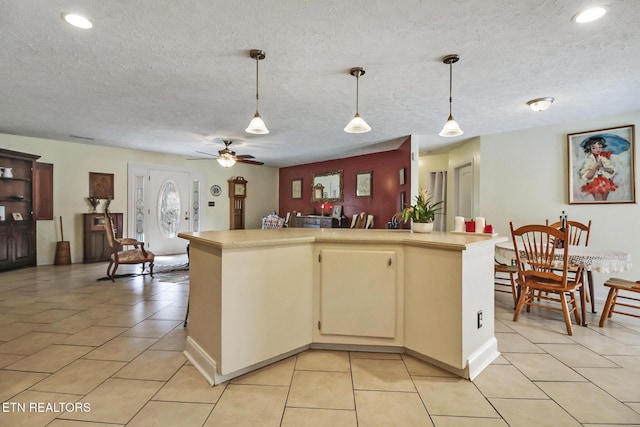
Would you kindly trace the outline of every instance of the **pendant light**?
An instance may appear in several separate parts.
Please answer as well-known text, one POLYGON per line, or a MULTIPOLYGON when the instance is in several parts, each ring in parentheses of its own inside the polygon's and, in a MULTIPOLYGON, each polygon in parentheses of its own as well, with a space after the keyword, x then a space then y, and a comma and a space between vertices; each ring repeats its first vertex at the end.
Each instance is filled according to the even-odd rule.
POLYGON ((443 58, 443 63, 450 65, 450 92, 449 101, 450 113, 448 119, 439 135, 443 137, 453 137, 462 135, 464 133, 461 129, 459 125, 452 115, 452 64, 458 61, 459 59, 458 55, 452 54, 453 55, 448 55, 443 58))
POLYGON ((259 71, 258 67, 259 61, 265 59, 266 55, 264 51, 255 49, 251 49, 250 52, 250 57, 256 60, 256 112, 248 127, 244 130, 248 133, 255 134, 268 134, 269 132, 263 120, 260 115, 258 110, 259 96, 258 83, 259 71))
POLYGON ((355 67, 350 69, 350 74, 356 78, 356 113, 354 117, 344 129, 345 132, 350 133, 364 133, 368 132, 372 129, 366 122, 359 114, 358 110, 359 94, 359 77, 365 74, 365 70, 361 67, 355 67))

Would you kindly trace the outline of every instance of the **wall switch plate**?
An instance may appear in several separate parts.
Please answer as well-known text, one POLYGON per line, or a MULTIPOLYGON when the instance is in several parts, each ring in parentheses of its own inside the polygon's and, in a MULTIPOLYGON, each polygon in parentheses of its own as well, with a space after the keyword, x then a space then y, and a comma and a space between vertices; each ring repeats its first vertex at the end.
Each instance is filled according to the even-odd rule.
POLYGON ((479 329, 482 327, 483 313, 481 309, 477 314, 477 328, 479 329))

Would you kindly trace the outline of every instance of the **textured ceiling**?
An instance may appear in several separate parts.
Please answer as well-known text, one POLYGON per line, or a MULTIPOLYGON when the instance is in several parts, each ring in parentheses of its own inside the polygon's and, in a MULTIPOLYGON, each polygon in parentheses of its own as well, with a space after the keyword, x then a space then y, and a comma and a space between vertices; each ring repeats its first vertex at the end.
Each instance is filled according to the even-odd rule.
POLYGON ((163 152, 195 157, 197 151, 215 153, 223 147, 220 139, 231 139, 238 154, 251 154, 270 166, 286 166, 395 148, 405 135, 420 135, 421 150, 426 151, 472 137, 640 110, 640 0, 602 0, 609 10, 601 21, 578 25, 570 19, 594 0, 246 0, 59 0, 3 0, 0 29, 0 132, 163 152), (448 115, 449 68, 441 62, 444 54, 460 54, 460 61, 453 66, 453 113, 466 134, 453 140, 437 136, 448 115), (270 130, 269 135, 249 135, 244 131, 255 111, 255 61, 249 57, 249 49, 264 49, 267 58, 260 62, 260 112, 270 130), (374 130, 365 134, 346 134, 343 129, 355 112, 355 78, 349 75, 350 67, 363 66, 367 72, 360 80, 360 112, 374 130), (78 30, 60 19, 63 12, 81 12, 94 22, 93 30, 78 30), (547 95, 557 99, 548 111, 535 113, 527 109, 526 100, 547 95))

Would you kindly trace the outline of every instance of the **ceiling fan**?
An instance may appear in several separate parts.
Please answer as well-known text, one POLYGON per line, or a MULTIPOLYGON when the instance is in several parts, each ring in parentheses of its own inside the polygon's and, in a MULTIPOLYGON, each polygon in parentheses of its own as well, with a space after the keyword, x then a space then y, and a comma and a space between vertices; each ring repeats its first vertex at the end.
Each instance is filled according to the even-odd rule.
MULTIPOLYGON (((263 162, 256 161, 250 159, 254 159, 254 156, 250 155, 236 155, 235 151, 230 150, 229 147, 233 141, 227 140, 221 141, 225 144, 225 148, 218 151, 218 156, 209 153, 198 151, 195 152, 209 156, 215 157, 219 164, 224 167, 228 168, 232 166, 237 162, 259 165, 263 165, 263 162)), ((202 160, 200 159, 189 159, 192 160, 202 160)))

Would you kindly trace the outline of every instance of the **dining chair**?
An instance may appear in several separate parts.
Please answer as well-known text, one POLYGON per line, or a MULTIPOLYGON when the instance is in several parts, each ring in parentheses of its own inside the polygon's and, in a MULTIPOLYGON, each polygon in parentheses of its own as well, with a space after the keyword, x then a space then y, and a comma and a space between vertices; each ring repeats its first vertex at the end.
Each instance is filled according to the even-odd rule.
MULTIPOLYGON (((569 245, 578 246, 589 246, 589 241, 590 233, 592 221, 591 220, 586 224, 577 221, 567 220, 566 223, 569 233, 567 241, 569 245)), ((585 270, 587 276, 586 281, 587 285, 585 295, 586 301, 591 303, 591 307, 592 313, 596 313, 595 308, 595 299, 591 297, 594 292, 593 276, 591 270, 585 270)), ((562 221, 558 221, 550 224, 548 218, 545 223, 551 227, 559 229, 563 226, 562 221)))
POLYGON ((611 317, 613 313, 616 313, 637 318, 640 318, 640 315, 632 313, 627 309, 640 310, 640 280, 635 282, 617 278, 610 278, 604 285, 610 288, 603 310, 599 325, 602 328, 607 319, 611 317), (626 307, 627 311, 621 311, 616 307, 626 307), (634 294, 638 294, 638 296, 630 296, 634 294), (624 301, 618 301, 619 298, 624 301), (625 293, 620 294, 621 291, 625 293))
POLYGON ((351 224, 350 228, 357 228, 364 229, 373 228, 374 223, 374 219, 373 215, 368 215, 364 212, 353 215, 351 224))
POLYGON ((561 230, 543 225, 527 225, 514 229, 513 223, 510 223, 512 237, 518 269, 518 276, 515 281, 521 288, 520 294, 513 320, 517 321, 525 304, 528 312, 532 306, 558 311, 562 311, 568 335, 572 335, 571 315, 573 312, 577 324, 581 324, 580 312, 575 292, 582 284, 582 266, 575 266, 575 279, 569 280, 568 244, 561 248, 557 248, 555 242, 559 239, 569 240, 569 229, 561 230))
POLYGON ((104 228, 107 240, 110 250, 110 261, 107 270, 107 275, 114 283, 115 279, 115 274, 120 264, 142 264, 142 271, 144 271, 146 263, 149 263, 149 271, 152 278, 155 254, 150 251, 144 249, 144 243, 132 238, 116 238, 111 217, 105 212, 104 219, 104 228), (124 246, 133 246, 135 249, 124 250, 124 246))
POLYGON ((275 211, 266 216, 262 217, 261 226, 262 229, 274 229, 283 228, 285 223, 285 218, 279 217, 275 212, 275 211))
POLYGON ((511 294, 514 302, 514 309, 517 305, 517 298, 518 294, 516 288, 515 277, 518 273, 518 269, 516 265, 512 265, 501 263, 495 259, 494 270, 494 277, 495 291, 498 292, 511 294), (507 275, 508 279, 503 276, 507 275))

